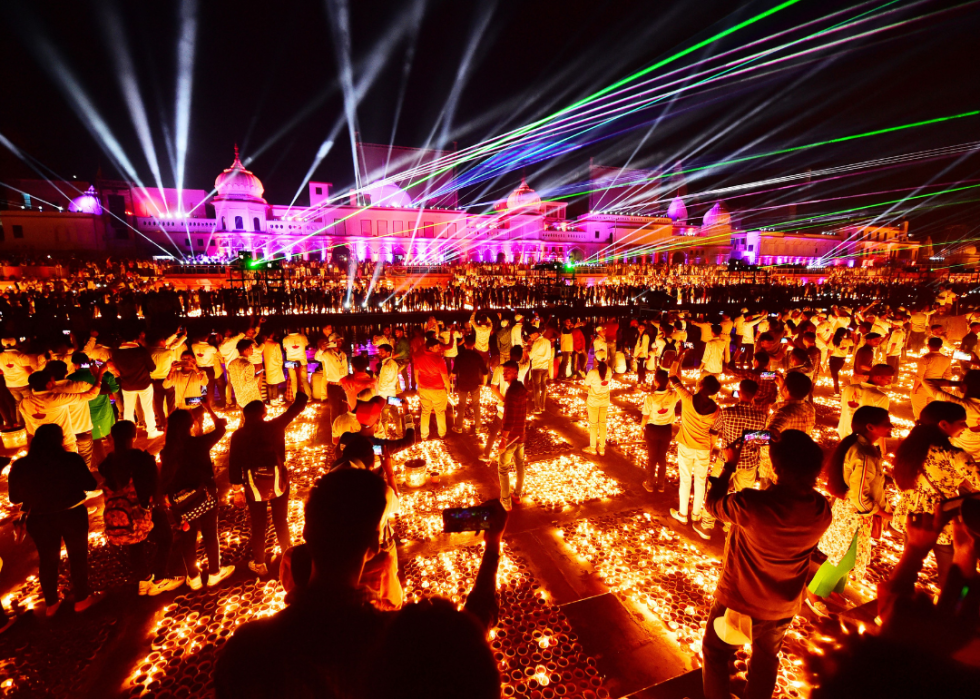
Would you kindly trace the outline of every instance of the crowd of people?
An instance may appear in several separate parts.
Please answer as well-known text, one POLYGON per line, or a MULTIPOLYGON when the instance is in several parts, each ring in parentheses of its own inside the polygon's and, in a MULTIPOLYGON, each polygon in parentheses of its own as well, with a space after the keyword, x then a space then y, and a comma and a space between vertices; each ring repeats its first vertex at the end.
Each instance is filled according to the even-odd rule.
MULTIPOLYGON (((9 502, 21 505, 20 523, 37 550, 46 615, 55 615, 61 603, 57 579, 62 541, 67 551, 75 610, 82 613, 101 598, 88 587, 88 503, 101 487, 107 540, 127 549, 140 596, 220 585, 236 568, 221 553, 213 447, 225 436, 227 411, 241 411, 241 424, 229 440, 228 476, 235 499, 247 507, 251 526, 250 571, 267 576, 265 537, 270 512, 282 558, 279 571, 290 603, 282 613, 241 627, 228 645, 214 673, 218 696, 500 697, 500 677, 485 636, 496 620, 496 574, 507 513, 525 506, 525 444, 534 415, 545 415, 556 383, 582 393, 588 424, 586 454, 600 461, 607 456, 607 418, 617 386, 641 393, 641 425, 649 456, 642 486, 651 493, 665 492, 669 451, 676 445, 678 499, 669 516, 706 541, 722 528, 727 536, 723 566, 702 642, 704 695, 710 699, 731 697, 729 666, 738 647, 752 643, 746 697, 770 697, 774 691, 783 637, 804 603, 819 617, 849 611, 846 585, 864 579, 874 539, 886 525, 903 535, 906 549, 893 575, 878 591, 882 633, 823 669, 814 696, 868 696, 854 677, 884 671, 883 647, 913 658, 905 686, 927 688, 925 655, 947 670, 944 696, 966 696, 975 676, 949 658, 976 631, 978 597, 976 547, 980 484, 980 314, 957 311, 957 294, 945 288, 932 305, 874 301, 822 305, 797 284, 792 298, 771 293, 750 299, 738 312, 638 311, 622 320, 602 315, 602 306, 623 304, 650 289, 650 283, 574 287, 578 303, 599 316, 566 317, 509 310, 536 287, 487 284, 486 269, 471 269, 436 294, 439 304, 473 309, 467 321, 396 324, 356 333, 333 327, 269 329, 261 312, 240 333, 231 326, 198 333, 150 321, 146 297, 123 310, 119 299, 138 293, 122 283, 100 297, 117 302, 103 311, 120 321, 113 335, 70 328, 54 341, 2 333, 0 412, 5 431, 27 430, 31 446, 9 469, 9 502), (500 484, 479 572, 462 611, 440 599, 406 606, 398 581, 397 547, 388 520, 400 487, 393 474, 391 456, 417 441, 464 432, 468 417, 500 484), (335 445, 335 458, 306 500, 304 543, 293 543, 287 520, 290 485, 284 433, 312 399, 326 404, 316 439, 335 445), (825 376, 840 401, 835 443, 817 436, 814 387, 825 376), (909 379, 914 428, 895 446, 891 385, 909 379), (941 594, 935 606, 914 591, 928 552, 935 554, 941 594), (918 626, 955 629, 959 643, 931 647, 911 632, 918 626), (485 386, 493 397, 492 419, 484 425, 479 399, 485 386), (137 443, 142 429, 148 441, 162 440, 158 461, 137 443), (403 400, 412 393, 420 399, 421 419, 416 426, 403 400), (197 569, 198 536, 206 551, 207 571, 197 569), (180 552, 180 571, 168 568, 170 550, 180 552), (739 380, 730 400, 721 383, 739 380), (269 420, 267 405, 289 406, 269 420), (390 672, 371 672, 380 661, 390 672)), ((218 314, 206 292, 196 289, 180 301, 182 313, 218 314)))

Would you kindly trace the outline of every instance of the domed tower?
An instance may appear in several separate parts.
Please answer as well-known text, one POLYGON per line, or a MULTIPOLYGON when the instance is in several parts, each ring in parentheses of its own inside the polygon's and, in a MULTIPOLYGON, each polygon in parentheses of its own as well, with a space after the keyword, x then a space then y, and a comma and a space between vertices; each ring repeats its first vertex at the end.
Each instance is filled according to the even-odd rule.
POLYGON ((730 229, 731 217, 725 205, 720 201, 715 203, 704 216, 702 230, 715 229, 730 229))
POLYGON ((74 213, 81 213, 98 215, 102 215, 102 206, 94 186, 90 186, 86 192, 70 201, 68 211, 74 213))
POLYGON ((524 210, 525 213, 536 213, 540 212, 541 204, 541 199, 531 187, 526 183, 526 179, 522 177, 521 184, 507 197, 507 207, 508 211, 524 210))
POLYGON ((262 196, 264 188, 260 180, 240 162, 238 148, 236 144, 234 162, 215 179, 215 187, 217 194, 212 201, 218 221, 218 230, 225 231, 260 232, 266 231, 268 204, 262 196))
POLYGON ((682 224, 686 223, 687 217, 687 211, 686 206, 683 200, 680 196, 675 196, 672 200, 667 211, 667 217, 673 220, 675 223, 682 224))

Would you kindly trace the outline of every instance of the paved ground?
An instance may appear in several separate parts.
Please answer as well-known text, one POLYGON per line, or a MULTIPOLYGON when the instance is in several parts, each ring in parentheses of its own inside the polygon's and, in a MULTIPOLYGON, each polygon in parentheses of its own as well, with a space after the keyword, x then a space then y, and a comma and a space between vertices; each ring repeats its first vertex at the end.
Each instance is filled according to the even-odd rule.
MULTIPOLYGON (((605 457, 586 457, 578 450, 588 442, 582 423, 584 404, 577 385, 557 386, 547 414, 536 419, 528 447, 527 498, 510 516, 500 576, 503 621, 490 638, 505 678, 505 696, 697 697, 700 691, 698 664, 701 632, 719 569, 724 537, 720 527, 707 543, 668 516, 667 509, 676 504, 676 469, 672 468, 666 493, 648 494, 641 486, 646 453, 640 444, 635 386, 624 376, 610 411, 610 447, 605 457)), ((99 536, 98 499, 92 502, 91 566, 93 587, 110 591, 105 601, 84 614, 74 614, 66 605, 51 621, 26 608, 39 606, 33 545, 13 545, 9 521, 0 528, 0 554, 5 562, 0 582, 3 596, 25 614, 12 631, 0 638, 0 678, 0 696, 107 697, 172 697, 208 695, 215 655, 238 623, 282 608, 282 592, 275 580, 276 565, 266 579, 259 579, 245 567, 248 526, 245 513, 226 503, 220 508, 223 558, 240 564, 234 576, 216 588, 191 593, 186 587, 155 598, 138 598, 124 558, 99 536)), ((441 480, 416 491, 406 488, 396 529, 402 574, 408 599, 439 593, 461 600, 479 563, 480 543, 472 534, 442 535, 440 512, 443 507, 474 504, 498 494, 496 472, 478 460, 476 437, 450 433, 448 439, 417 445, 397 463, 399 476, 407 457, 425 455, 441 480)), ((329 456, 325 447, 311 446, 323 408, 310 406, 291 436, 290 461, 296 486, 290 518, 295 532, 301 531, 301 499, 329 456)), ((817 627, 803 616, 791 628, 780 680, 781 696, 802 696, 806 682, 801 666, 817 627)), ((819 416, 825 440, 837 419, 825 386, 817 391, 819 416)), ((870 581, 888 572, 897 547, 888 539, 877 550, 870 581)), ((5 476, 0 479, 0 515, 9 514, 5 476)), ((225 485, 223 444, 215 450, 220 482, 225 485)), ((865 601, 868 587, 854 589, 855 602, 865 601)), ((744 671, 744 652, 736 668, 744 671)))

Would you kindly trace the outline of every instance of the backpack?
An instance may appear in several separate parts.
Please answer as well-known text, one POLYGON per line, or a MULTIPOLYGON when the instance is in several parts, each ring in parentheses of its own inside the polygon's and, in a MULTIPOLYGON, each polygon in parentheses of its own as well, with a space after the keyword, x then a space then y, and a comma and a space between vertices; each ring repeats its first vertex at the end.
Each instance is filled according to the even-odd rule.
POLYGON ((133 482, 130 480, 125 487, 117 491, 106 490, 106 495, 103 516, 105 534, 110 543, 117 545, 128 545, 141 542, 146 539, 153 526, 150 509, 145 509, 140 505, 133 482))

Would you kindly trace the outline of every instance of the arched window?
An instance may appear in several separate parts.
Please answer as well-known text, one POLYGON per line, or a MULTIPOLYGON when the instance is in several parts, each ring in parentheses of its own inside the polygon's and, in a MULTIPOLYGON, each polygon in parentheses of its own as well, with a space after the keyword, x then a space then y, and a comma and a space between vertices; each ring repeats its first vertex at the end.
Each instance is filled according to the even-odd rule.
POLYGON ((244 230, 243 219, 241 216, 236 216, 235 219, 235 230, 244 230))
POLYGON ((227 230, 225 217, 223 215, 221 218, 221 226, 222 230, 227 230))
POLYGON ((260 231, 260 222, 258 217, 254 217, 253 220, 253 227, 254 231, 260 231))

